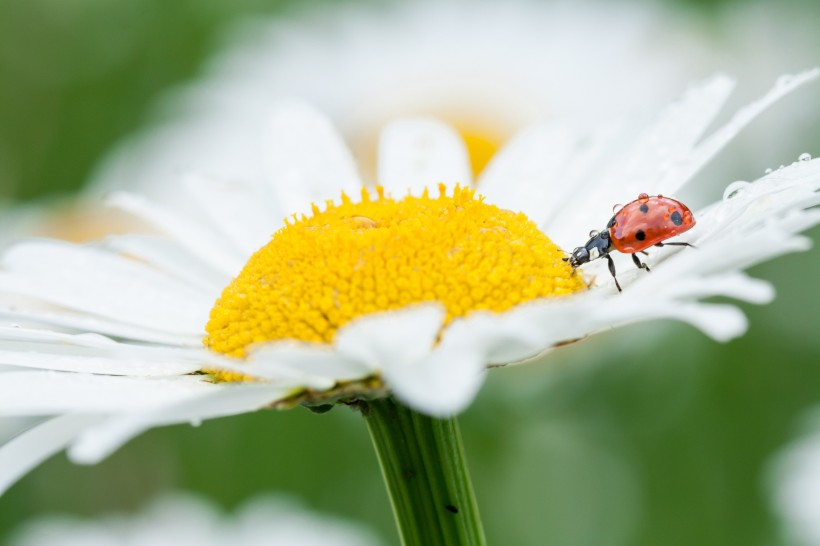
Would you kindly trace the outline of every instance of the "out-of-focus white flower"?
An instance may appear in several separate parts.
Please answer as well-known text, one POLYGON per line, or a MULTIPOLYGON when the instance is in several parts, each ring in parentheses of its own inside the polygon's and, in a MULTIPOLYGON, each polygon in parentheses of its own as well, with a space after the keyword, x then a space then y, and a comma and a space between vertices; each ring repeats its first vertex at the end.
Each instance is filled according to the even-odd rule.
POLYGON ((775 459, 770 477, 773 506, 780 519, 785 536, 796 546, 820 546, 820 433, 816 428, 816 415, 814 415, 814 430, 807 433, 783 450, 775 459))
POLYGON ((471 190, 472 176, 464 143, 449 126, 429 119, 399 120, 386 128, 380 144, 379 181, 385 189, 376 194, 363 186, 352 158, 328 120, 303 103, 279 103, 273 111, 265 140, 258 143, 266 176, 248 181, 192 177, 178 187, 180 200, 158 205, 134 194, 116 194, 111 201, 156 226, 166 237, 122 235, 94 245, 32 240, 11 247, 0 260, 0 290, 39 300, 61 310, 44 310, 26 306, 0 311, 0 317, 19 325, 0 328, 0 362, 18 367, 0 380, 0 415, 53 417, 0 449, 0 491, 46 457, 66 447, 72 460, 92 464, 147 428, 300 403, 319 405, 392 393, 405 404, 428 415, 453 415, 468 406, 482 385, 487 365, 516 362, 586 336, 632 322, 670 318, 688 322, 718 340, 728 340, 746 331, 745 316, 733 305, 701 302, 702 297, 725 296, 761 304, 773 298, 772 286, 741 273, 747 266, 810 246, 799 232, 819 222, 820 161, 805 157, 752 183, 732 182, 721 201, 696 212, 697 224, 685 237, 697 250, 652 249, 650 274, 620 265, 623 294, 617 293, 601 259, 587 265, 582 276, 563 263, 561 249, 582 243, 589 228, 603 228, 614 204, 644 193, 685 196, 684 184, 746 124, 776 100, 819 74, 817 70, 780 78, 772 90, 704 137, 732 88, 732 81, 722 75, 692 88, 637 137, 611 128, 589 135, 546 124, 525 131, 496 156, 475 183, 485 200, 471 190), (451 190, 436 197, 436 183, 447 183, 451 190), (284 223, 280 220, 290 213, 311 215, 284 223))
POLYGON ((136 515, 111 515, 102 518, 81 520, 67 517, 54 517, 35 520, 25 525, 12 538, 9 546, 269 546, 375 546, 380 543, 372 533, 351 522, 315 513, 287 498, 263 497, 248 502, 231 515, 226 515, 211 503, 197 496, 176 494, 161 498, 136 515))
POLYGON ((515 132, 542 119, 560 120, 574 126, 655 112, 691 80, 713 70, 708 61, 713 53, 701 31, 683 12, 643 3, 586 1, 548 2, 516 0, 506 2, 455 0, 426 0, 375 5, 346 4, 267 20, 250 20, 236 27, 226 48, 213 60, 205 77, 174 95, 166 103, 158 126, 122 145, 101 168, 94 184, 101 189, 136 189, 153 192, 166 190, 178 184, 178 174, 191 171, 228 180, 258 181, 266 175, 260 164, 271 150, 261 149, 258 135, 267 130, 272 97, 298 97, 318 107, 339 128, 351 148, 367 181, 375 179, 377 137, 387 123, 401 117, 433 116, 452 125, 464 139, 476 173, 515 132))

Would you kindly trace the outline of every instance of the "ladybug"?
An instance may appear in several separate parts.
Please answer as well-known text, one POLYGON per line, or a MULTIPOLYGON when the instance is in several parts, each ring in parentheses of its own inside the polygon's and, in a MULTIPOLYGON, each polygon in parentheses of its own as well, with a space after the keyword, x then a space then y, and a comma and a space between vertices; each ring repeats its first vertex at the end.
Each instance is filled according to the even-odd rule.
POLYGON ((649 266, 638 259, 637 252, 647 254, 644 250, 652 246, 695 246, 685 242, 664 243, 666 240, 689 230, 695 225, 695 219, 689 208, 677 200, 660 195, 652 196, 642 192, 638 198, 617 211, 607 224, 605 231, 592 230, 589 235, 590 238, 584 246, 575 248, 569 257, 564 258, 574 269, 585 263, 603 257, 608 260, 608 266, 619 292, 622 290, 617 280, 614 262, 609 254, 614 250, 631 254, 634 262, 638 268, 650 271, 649 266))

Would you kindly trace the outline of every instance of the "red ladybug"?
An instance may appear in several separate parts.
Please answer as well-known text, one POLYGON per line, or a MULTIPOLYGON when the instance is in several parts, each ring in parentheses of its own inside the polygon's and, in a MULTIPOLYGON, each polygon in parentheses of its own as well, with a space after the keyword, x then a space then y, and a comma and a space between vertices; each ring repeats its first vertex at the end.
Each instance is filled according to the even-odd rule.
POLYGON ((614 262, 609 254, 613 250, 631 254, 636 267, 650 271, 648 265, 641 262, 636 253, 648 254, 644 251, 652 245, 660 247, 667 245, 684 246, 694 246, 685 242, 664 243, 663 241, 687 231, 695 225, 695 219, 689 208, 677 200, 660 195, 652 196, 642 193, 638 198, 617 211, 607 224, 605 231, 599 232, 594 230, 589 233, 590 238, 584 246, 575 248, 570 256, 564 259, 574 268, 598 258, 605 257, 618 290, 622 291, 616 277, 614 262))

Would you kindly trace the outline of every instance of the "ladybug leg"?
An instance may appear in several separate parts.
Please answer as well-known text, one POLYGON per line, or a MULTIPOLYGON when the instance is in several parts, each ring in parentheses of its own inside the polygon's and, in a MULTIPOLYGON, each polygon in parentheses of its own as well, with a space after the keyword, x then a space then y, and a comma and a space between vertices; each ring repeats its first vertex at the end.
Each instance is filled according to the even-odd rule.
POLYGON ((691 244, 687 242, 671 242, 669 243, 657 243, 655 246, 661 247, 666 246, 682 246, 694 248, 698 248, 696 246, 691 244))
POLYGON ((649 253, 645 251, 640 251, 640 253, 644 254, 642 255, 647 255, 648 257, 649 253))
POLYGON ((639 269, 644 269, 648 272, 650 272, 651 271, 647 264, 641 262, 636 253, 632 253, 634 254, 631 254, 633 261, 639 269))
POLYGON ((612 258, 609 254, 604 255, 608 261, 608 267, 611 274, 614 280, 616 286, 619 292, 622 292, 622 289, 620 285, 617 280, 615 266, 614 262, 612 258))

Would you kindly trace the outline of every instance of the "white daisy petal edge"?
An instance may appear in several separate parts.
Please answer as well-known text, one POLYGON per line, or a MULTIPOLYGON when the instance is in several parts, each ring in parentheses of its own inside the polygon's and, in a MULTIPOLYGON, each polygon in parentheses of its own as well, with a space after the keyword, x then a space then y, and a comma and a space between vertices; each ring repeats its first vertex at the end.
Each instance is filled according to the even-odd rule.
POLYGON ((387 190, 397 195, 403 195, 407 193, 418 195, 426 188, 434 188, 439 183, 444 183, 451 187, 456 184, 471 185, 472 177, 467 150, 463 141, 456 131, 444 123, 431 119, 399 120, 388 125, 382 133, 379 145, 379 183, 387 190))
POLYGON ((0 451, 0 464, 3 470, 0 474, 0 494, 3 493, 21 477, 50 457, 66 447, 77 434, 100 421, 101 417, 94 415, 77 415, 69 414, 52 419, 25 432, 3 445, 0 451))
MULTIPOLYGON (((240 413, 329 395, 375 376, 406 405, 433 416, 450 416, 467 408, 485 379, 487 365, 520 362, 564 343, 629 323, 665 318, 687 322, 721 342, 743 334, 747 319, 734 305, 701 302, 702 297, 723 296, 756 303, 770 302, 774 294, 771 284, 748 277, 742 270, 756 263, 810 247, 800 232, 820 222, 820 160, 799 160, 752 183, 734 182, 721 201, 694 213, 698 224, 685 236, 697 249, 661 248, 648 255, 651 275, 626 265, 618 272, 624 291, 618 294, 602 259, 586 265, 581 271, 592 286, 588 292, 565 298, 528 302, 503 313, 476 312, 445 325, 444 308, 434 302, 361 317, 340 328, 332 345, 279 342, 255 345, 242 362, 210 352, 200 345, 210 309, 228 279, 237 275, 253 250, 285 224, 277 209, 358 191, 355 167, 330 123, 304 103, 278 102, 258 139, 271 179, 229 182, 187 174, 178 188, 178 199, 154 204, 141 196, 119 193, 110 201, 152 223, 166 238, 126 235, 87 245, 35 240, 13 244, 0 261, 0 289, 32 302, 0 311, 0 365, 6 366, 0 386, 0 416, 52 417, 0 448, 0 483, 6 487, 35 464, 23 464, 27 451, 35 463, 66 447, 72 460, 92 464, 147 428, 240 413), (221 370, 247 375, 253 382, 213 384, 207 375, 189 375, 200 370, 221 370), (48 433, 63 420, 69 424, 58 434, 48 433)), ((771 103, 819 73, 812 70, 780 81, 773 90, 709 136, 702 136, 732 89, 732 81, 722 75, 694 87, 635 140, 624 139, 625 132, 606 128, 587 138, 566 128, 542 126, 524 132, 499 153, 476 183, 481 194, 486 183, 488 202, 525 209, 563 249, 582 242, 587 231, 608 219, 613 202, 631 200, 636 192, 679 187, 742 126, 771 103)), ((470 180, 464 145, 440 122, 415 119, 391 124, 382 141, 381 172, 395 197, 422 191, 416 176, 431 177, 424 184, 470 180)))
POLYGON ((342 138, 327 118, 309 105, 299 101, 284 101, 275 105, 272 112, 267 134, 259 153, 266 163, 267 180, 275 181, 271 192, 282 209, 278 217, 309 212, 311 203, 321 203, 328 199, 336 199, 341 189, 353 194, 361 185, 355 163, 342 138), (316 154, 317 146, 322 153, 316 154))
POLYGON ((137 412, 132 412, 110 416, 101 422, 86 428, 74 438, 68 449, 68 455, 74 462, 86 464, 95 464, 107 456, 133 437, 153 427, 184 423, 199 424, 202 420, 245 413, 260 409, 272 400, 277 400, 291 393, 292 389, 279 385, 265 384, 239 385, 231 384, 195 397, 137 412))

